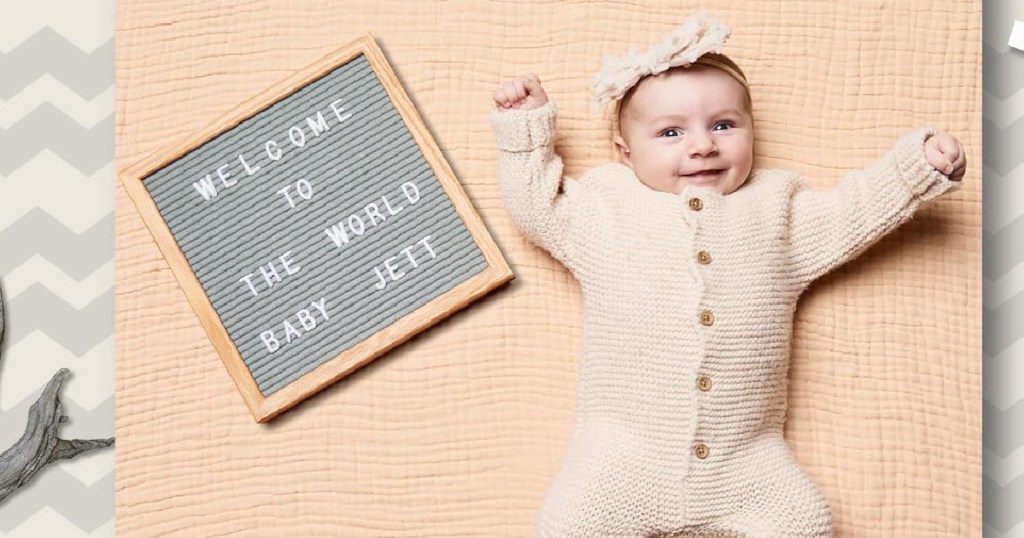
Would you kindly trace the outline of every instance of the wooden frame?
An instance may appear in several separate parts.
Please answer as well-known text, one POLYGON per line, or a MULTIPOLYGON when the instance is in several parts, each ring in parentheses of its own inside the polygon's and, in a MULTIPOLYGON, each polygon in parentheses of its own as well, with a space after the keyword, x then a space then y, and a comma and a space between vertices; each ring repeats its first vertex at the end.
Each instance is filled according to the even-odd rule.
POLYGON ((260 423, 267 421, 337 381, 496 288, 513 279, 514 275, 469 200, 372 36, 368 34, 324 57, 310 66, 246 101, 199 132, 152 154, 124 170, 119 176, 128 194, 147 226, 253 416, 260 423), (270 395, 264 397, 157 207, 143 183, 150 175, 265 109, 360 55, 364 55, 462 220, 487 262, 485 270, 343 352, 270 395))

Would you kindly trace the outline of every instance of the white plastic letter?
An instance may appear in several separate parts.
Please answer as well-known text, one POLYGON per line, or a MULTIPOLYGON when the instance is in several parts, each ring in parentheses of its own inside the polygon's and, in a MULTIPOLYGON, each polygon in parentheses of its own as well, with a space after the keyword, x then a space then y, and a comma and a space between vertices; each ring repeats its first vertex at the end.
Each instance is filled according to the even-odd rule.
POLYGON ((260 333, 260 337, 269 352, 272 353, 279 349, 280 343, 276 338, 272 331, 265 331, 260 333))

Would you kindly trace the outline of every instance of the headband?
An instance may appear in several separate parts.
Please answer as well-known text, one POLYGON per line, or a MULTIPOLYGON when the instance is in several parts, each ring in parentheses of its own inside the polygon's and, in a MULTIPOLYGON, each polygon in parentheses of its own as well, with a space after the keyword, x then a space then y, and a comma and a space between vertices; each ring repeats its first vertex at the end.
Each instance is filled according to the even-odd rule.
POLYGON ((673 67, 697 64, 705 65, 722 70, 739 82, 749 94, 749 86, 744 76, 733 67, 715 57, 720 54, 723 46, 731 31, 730 27, 711 18, 705 12, 698 12, 670 34, 667 40, 647 51, 639 52, 632 47, 625 56, 617 57, 606 55, 602 67, 591 82, 592 109, 596 113, 609 103, 619 100, 644 77, 659 74, 673 67))

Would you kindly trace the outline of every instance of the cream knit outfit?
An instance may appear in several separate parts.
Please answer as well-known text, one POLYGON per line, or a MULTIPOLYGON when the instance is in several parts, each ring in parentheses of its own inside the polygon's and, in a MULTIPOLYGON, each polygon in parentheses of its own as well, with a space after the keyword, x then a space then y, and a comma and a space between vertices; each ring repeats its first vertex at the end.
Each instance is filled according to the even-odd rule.
POLYGON ((814 191, 793 172, 756 169, 744 186, 725 196, 708 187, 688 186, 678 195, 647 188, 623 163, 598 166, 577 180, 562 176, 562 162, 553 149, 556 109, 551 102, 534 110, 499 110, 491 115, 500 153, 499 176, 509 213, 528 238, 562 262, 580 282, 584 304, 584 327, 575 420, 566 458, 539 512, 540 537, 746 536, 750 538, 831 536, 831 517, 827 499, 795 461, 783 437, 793 314, 799 295, 812 281, 852 258, 909 218, 920 204, 958 186, 926 162, 922 143, 933 130, 921 129, 903 137, 884 158, 867 169, 851 173, 833 191, 814 191))

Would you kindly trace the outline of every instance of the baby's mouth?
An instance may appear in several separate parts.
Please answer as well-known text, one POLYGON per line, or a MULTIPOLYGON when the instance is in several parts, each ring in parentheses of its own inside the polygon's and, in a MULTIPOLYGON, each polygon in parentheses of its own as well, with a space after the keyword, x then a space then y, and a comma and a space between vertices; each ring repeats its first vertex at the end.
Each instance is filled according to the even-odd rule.
POLYGON ((712 170, 705 170, 689 174, 685 174, 682 176, 689 179, 704 180, 711 179, 716 177, 725 170, 719 169, 714 169, 712 170))

